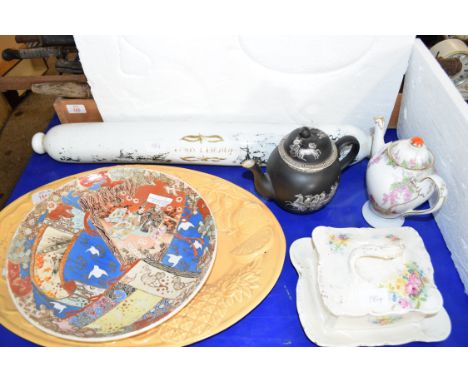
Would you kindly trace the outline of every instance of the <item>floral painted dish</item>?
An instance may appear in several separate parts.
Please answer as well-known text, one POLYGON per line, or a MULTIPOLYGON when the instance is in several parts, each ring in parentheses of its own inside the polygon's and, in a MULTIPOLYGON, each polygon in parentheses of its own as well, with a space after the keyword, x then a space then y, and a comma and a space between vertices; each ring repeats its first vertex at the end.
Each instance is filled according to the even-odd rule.
POLYGON ((312 240, 318 255, 318 266, 317 273, 318 287, 325 306, 336 318, 333 324, 334 328, 354 329, 358 326, 364 328, 378 325, 382 322, 395 325, 421 320, 440 311, 443 305, 443 299, 434 282, 432 264, 423 242, 418 233, 411 227, 378 229, 370 228, 346 228, 316 227, 312 234, 312 240))
POLYGON ((104 341, 124 338, 140 333, 156 326, 174 315, 194 297, 205 281, 213 265, 216 253, 216 228, 212 213, 201 196, 188 184, 177 178, 158 171, 131 167, 121 168, 117 167, 83 176, 59 188, 35 206, 16 231, 7 254, 7 278, 10 294, 18 309, 27 320, 45 332, 62 338, 83 341, 104 341))
POLYGON ((451 332, 451 321, 444 307, 436 314, 426 317, 419 321, 407 322, 403 321, 393 326, 391 320, 381 320, 370 327, 365 328, 357 326, 353 329, 334 328, 333 323, 337 319, 330 312, 324 304, 318 286, 317 273, 318 255, 314 249, 311 237, 297 239, 290 247, 290 258, 299 275, 296 291, 297 303, 297 308, 300 320, 306 334, 311 341, 321 346, 368 346, 399 345, 415 341, 428 342, 436 342, 445 340, 451 332))

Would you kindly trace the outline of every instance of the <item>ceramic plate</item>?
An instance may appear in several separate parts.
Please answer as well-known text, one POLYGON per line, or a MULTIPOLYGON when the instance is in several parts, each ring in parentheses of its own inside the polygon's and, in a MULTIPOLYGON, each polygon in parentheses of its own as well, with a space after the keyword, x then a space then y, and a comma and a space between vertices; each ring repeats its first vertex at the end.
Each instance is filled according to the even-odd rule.
POLYGON ((442 341, 449 336, 451 329, 450 319, 445 309, 441 309, 439 313, 416 323, 415 322, 396 326, 382 326, 372 330, 327 330, 325 324, 330 316, 322 301, 317 285, 317 255, 312 246, 312 241, 309 237, 296 240, 291 246, 290 251, 291 260, 299 275, 297 287, 297 307, 301 323, 307 335, 311 341, 321 346, 364 346, 397 345, 415 341, 432 342, 442 341))
POLYGON ((50 334, 67 339, 86 341, 105 341, 122 338, 137 334, 156 326, 175 314, 193 298, 206 279, 214 262, 216 251, 216 228, 211 211, 196 190, 178 178, 150 169, 116 167, 103 171, 92 172, 64 185, 35 206, 16 231, 7 255, 7 276, 10 293, 18 309, 29 322, 50 334))
MULTIPOLYGON (((216 244, 216 259, 206 281, 193 299, 179 312, 156 327, 134 336, 116 340, 97 342, 88 342, 66 339, 44 332, 26 320, 16 307, 9 293, 6 277, 0 277, 0 324, 17 335, 42 346, 182 346, 191 344, 221 332, 237 322, 254 309, 268 294, 275 284, 282 270, 286 251, 286 241, 280 224, 267 206, 251 193, 228 181, 206 173, 173 166, 139 165, 126 165, 102 168, 98 171, 119 168, 138 168, 155 170, 178 177, 194 187, 208 204, 216 222, 217 231, 216 244)), ((55 190, 70 182, 92 172, 87 172, 66 177, 44 185, 20 197, 0 211, 0 264, 6 268, 6 256, 11 242, 18 227, 31 210, 36 202, 50 190, 55 190)))

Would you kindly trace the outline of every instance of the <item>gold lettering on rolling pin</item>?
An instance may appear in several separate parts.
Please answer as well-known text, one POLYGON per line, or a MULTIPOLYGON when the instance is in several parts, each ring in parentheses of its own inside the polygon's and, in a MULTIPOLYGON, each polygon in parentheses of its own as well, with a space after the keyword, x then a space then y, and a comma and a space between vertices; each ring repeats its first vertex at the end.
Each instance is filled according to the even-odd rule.
POLYGON ((215 157, 208 157, 202 156, 198 157, 194 156, 188 156, 186 157, 181 157, 180 159, 184 161, 193 162, 199 161, 204 162, 219 162, 226 159, 227 158, 215 157))
POLYGON ((202 143, 205 141, 211 143, 215 143, 224 141, 224 139, 219 135, 211 135, 207 136, 199 134, 200 135, 187 135, 181 138, 181 140, 182 140, 193 143, 194 142, 198 142, 202 143))

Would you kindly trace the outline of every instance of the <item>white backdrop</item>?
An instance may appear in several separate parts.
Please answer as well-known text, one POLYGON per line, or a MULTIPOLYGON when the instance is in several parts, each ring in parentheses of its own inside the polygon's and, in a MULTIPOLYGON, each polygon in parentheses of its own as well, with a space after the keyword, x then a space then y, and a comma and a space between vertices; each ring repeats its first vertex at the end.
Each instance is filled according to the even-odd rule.
POLYGON ((410 36, 340 36, 328 37, 306 36, 274 36, 268 37, 244 36, 201 37, 188 35, 181 37, 114 36, 75 36, 83 66, 104 121, 151 121, 158 120, 265 123, 292 124, 351 124, 367 130, 372 126, 374 116, 382 115, 389 119, 402 78, 406 70, 414 38, 410 36))
POLYGON ((398 125, 398 133, 400 138, 408 138, 415 135, 423 136, 427 145, 434 154, 436 171, 442 176, 447 184, 448 198, 444 206, 435 214, 435 218, 443 235, 447 245, 452 254, 452 258, 465 286, 465 292, 468 292, 468 155, 465 144, 468 140, 468 107, 464 100, 451 81, 421 41, 417 41, 414 48, 406 77, 398 125))

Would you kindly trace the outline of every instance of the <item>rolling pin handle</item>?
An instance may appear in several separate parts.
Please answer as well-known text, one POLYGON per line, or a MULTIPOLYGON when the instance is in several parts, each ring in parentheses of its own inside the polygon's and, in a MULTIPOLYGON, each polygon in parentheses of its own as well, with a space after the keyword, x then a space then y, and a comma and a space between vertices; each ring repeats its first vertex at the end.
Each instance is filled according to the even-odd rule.
POLYGON ((38 154, 43 154, 46 152, 44 144, 45 133, 39 132, 35 134, 32 139, 32 147, 35 153, 36 152, 38 154))

